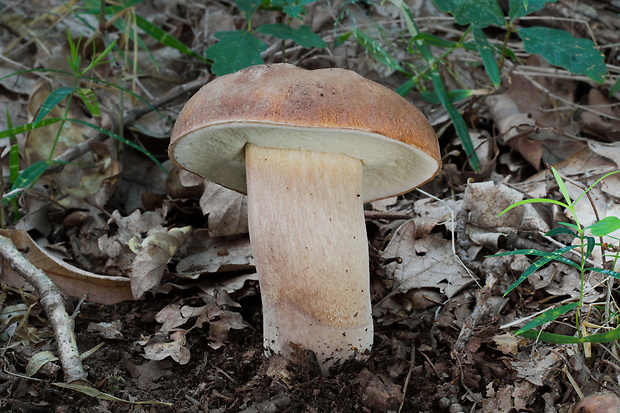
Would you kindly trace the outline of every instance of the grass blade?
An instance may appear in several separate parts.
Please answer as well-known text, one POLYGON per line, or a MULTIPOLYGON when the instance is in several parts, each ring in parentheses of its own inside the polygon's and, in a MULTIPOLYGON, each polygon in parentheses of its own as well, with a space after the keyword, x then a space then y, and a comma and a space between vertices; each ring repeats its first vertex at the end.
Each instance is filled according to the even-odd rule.
POLYGON ((32 123, 35 126, 48 114, 63 100, 69 95, 75 91, 76 89, 72 87, 62 87, 52 91, 47 97, 41 107, 35 119, 32 123))
MULTIPOLYGON (((9 179, 11 184, 15 182, 19 175, 19 149, 17 139, 15 133, 9 136, 10 147, 9 160, 9 179)), ((6 108, 7 124, 9 131, 13 129, 12 119, 11 119, 8 107, 6 108)))
POLYGON ((172 36, 171 36, 165 31, 139 15, 136 15, 136 23, 140 29, 163 45, 173 48, 187 55, 198 59, 206 63, 206 59, 195 52, 179 40, 172 36))
POLYGON ((473 170, 476 172, 480 172, 480 164, 474 149, 465 121, 453 105, 449 98, 448 93, 439 73, 435 66, 432 71, 432 78, 435 91, 442 105, 447 111, 452 121, 458 136, 468 157, 469 162, 473 170))
POLYGON ((484 32, 479 27, 473 26, 472 29, 473 37, 483 62, 486 71, 492 83, 497 88, 501 83, 500 75, 498 66, 494 56, 493 50, 490 46, 484 32))
POLYGON ((536 327, 540 326, 556 319, 575 308, 580 304, 576 302, 574 303, 570 303, 554 309, 551 309, 545 312, 526 324, 520 329, 513 334, 519 335, 526 331, 530 330, 536 327))
POLYGON ((77 94, 83 102, 92 116, 96 117, 100 116, 100 111, 97 98, 95 94, 91 89, 87 88, 78 88, 76 91, 77 94))

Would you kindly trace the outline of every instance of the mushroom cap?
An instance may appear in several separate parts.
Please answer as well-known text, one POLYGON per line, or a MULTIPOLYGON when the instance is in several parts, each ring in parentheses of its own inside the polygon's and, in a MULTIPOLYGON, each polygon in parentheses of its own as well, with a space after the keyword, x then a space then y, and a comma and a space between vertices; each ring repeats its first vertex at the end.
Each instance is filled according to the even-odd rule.
POLYGON ((307 70, 288 64, 270 64, 249 67, 238 72, 220 77, 205 85, 189 100, 180 113, 172 131, 169 153, 170 159, 180 167, 218 184, 242 193, 247 193, 246 184, 244 146, 249 142, 259 146, 330 153, 342 153, 361 160, 363 165, 362 200, 366 202, 408 192, 433 178, 441 166, 439 147, 435 133, 423 114, 405 99, 393 91, 348 70, 335 68, 331 69, 307 70))

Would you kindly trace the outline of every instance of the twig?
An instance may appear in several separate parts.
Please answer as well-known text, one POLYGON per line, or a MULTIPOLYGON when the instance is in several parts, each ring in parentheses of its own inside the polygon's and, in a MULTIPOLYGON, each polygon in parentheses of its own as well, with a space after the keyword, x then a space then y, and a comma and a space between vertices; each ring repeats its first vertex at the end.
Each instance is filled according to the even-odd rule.
POLYGON ((414 345, 412 345, 411 352, 409 369, 403 386, 403 390, 402 394, 401 403, 399 407, 398 413, 400 413, 401 412, 403 407, 406 400, 406 396, 407 390, 413 369, 415 365, 415 351, 416 349, 414 345))
POLYGON ((494 289, 500 278, 500 274, 506 273, 509 265, 508 260, 500 260, 494 263, 488 274, 484 287, 477 291, 477 299, 476 306, 470 317, 465 320, 461 331, 457 340, 453 346, 453 357, 457 357, 466 347, 474 333, 475 328, 484 315, 490 311, 491 306, 488 300, 492 295, 494 289))
POLYGON ((12 268, 36 289, 40 296, 40 302, 54 331, 57 343, 58 353, 66 383, 81 382, 88 385, 87 376, 83 368, 76 342, 72 318, 66 313, 63 296, 58 288, 46 275, 27 260, 7 237, 0 236, 0 255, 7 260, 12 268))

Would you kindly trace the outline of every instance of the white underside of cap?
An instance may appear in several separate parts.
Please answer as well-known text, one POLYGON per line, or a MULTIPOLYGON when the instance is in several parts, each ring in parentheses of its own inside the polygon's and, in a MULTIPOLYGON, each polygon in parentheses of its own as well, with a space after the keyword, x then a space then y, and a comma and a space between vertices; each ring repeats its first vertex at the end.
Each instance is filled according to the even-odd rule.
POLYGON ((244 148, 248 142, 259 146, 286 149, 295 149, 331 153, 342 153, 362 161, 363 165, 362 199, 366 202, 407 192, 423 183, 433 176, 439 167, 438 161, 420 149, 380 135, 361 131, 342 129, 308 128, 265 123, 246 123, 237 122, 208 126, 178 139, 172 150, 171 156, 182 167, 211 181, 243 193, 247 192, 246 183, 244 148))

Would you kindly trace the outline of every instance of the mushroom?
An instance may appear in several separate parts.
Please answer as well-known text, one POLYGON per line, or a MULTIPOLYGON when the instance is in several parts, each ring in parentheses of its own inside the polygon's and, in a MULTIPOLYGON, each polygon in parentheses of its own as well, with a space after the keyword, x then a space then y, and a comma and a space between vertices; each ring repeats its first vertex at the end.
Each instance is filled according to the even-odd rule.
POLYGON ((305 70, 288 64, 255 65, 232 74, 220 77, 206 85, 191 98, 179 114, 172 132, 168 156, 178 166, 223 186, 248 195, 249 232, 259 278, 263 310, 263 338, 266 351, 291 356, 292 343, 314 352, 324 375, 336 363, 369 350, 373 341, 367 240, 363 203, 407 192, 432 179, 441 166, 438 143, 434 131, 424 116, 412 105, 398 94, 351 71, 342 69, 305 70))

